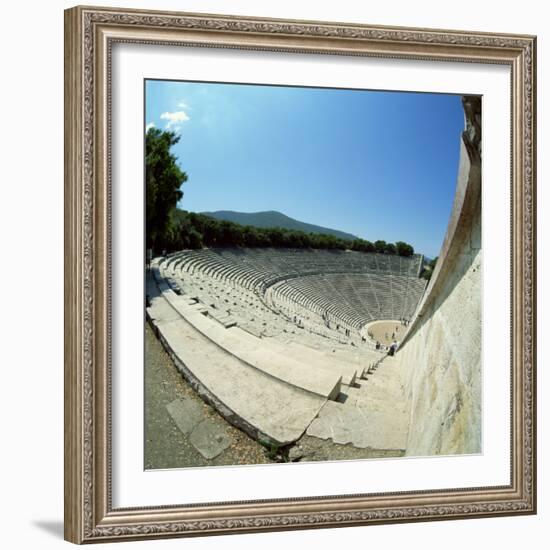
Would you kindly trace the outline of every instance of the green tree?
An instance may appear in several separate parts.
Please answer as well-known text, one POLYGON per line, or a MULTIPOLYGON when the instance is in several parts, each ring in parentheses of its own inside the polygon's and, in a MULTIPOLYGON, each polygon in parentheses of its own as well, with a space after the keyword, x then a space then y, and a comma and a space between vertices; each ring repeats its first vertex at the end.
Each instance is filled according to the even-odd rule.
POLYGON ((243 232, 243 236, 244 246, 249 247, 254 247, 258 246, 259 240, 259 235, 258 230, 254 227, 249 225, 244 227, 243 232))
POLYGON ((187 236, 188 240, 188 247, 192 249, 198 249, 203 248, 202 234, 196 229, 193 226, 189 231, 187 236))
POLYGON ((382 240, 378 240, 374 242, 375 251, 379 253, 385 253, 386 251, 387 244, 386 241, 382 240))
POLYGON ((374 244, 370 242, 370 241, 358 238, 353 241, 352 242, 351 246, 351 250, 362 252, 374 252, 375 250, 374 244))
POLYGON ((414 253, 414 248, 409 244, 402 241, 397 241, 395 244, 397 252, 398 255, 408 257, 413 255, 414 253))
MULTIPOLYGON (((185 211, 174 206, 168 213, 166 225, 162 234, 158 234, 154 245, 172 251, 187 248, 195 249, 205 247, 266 247, 303 248, 333 250, 352 250, 366 253, 375 252, 390 254, 411 255, 415 252, 411 245, 400 241, 395 244, 380 240, 375 243, 358 238, 352 241, 341 239, 329 234, 310 233, 278 227, 260 228, 248 225, 247 226, 224 220, 218 220, 202 214, 185 211)), ((437 258, 425 264, 426 273, 422 275, 426 277, 435 265, 437 258)))
POLYGON ((177 157, 171 153, 172 146, 178 143, 180 138, 174 132, 151 128, 146 135, 145 151, 146 191, 146 233, 147 247, 157 250, 168 245, 171 241, 174 232, 170 225, 174 220, 171 214, 184 193, 179 189, 188 178, 187 174, 181 170, 177 163, 177 157))
POLYGON ((425 263, 424 264, 421 272, 420 277, 425 279, 429 281, 431 278, 435 269, 435 267, 437 263, 438 257, 435 257, 435 258, 425 263))

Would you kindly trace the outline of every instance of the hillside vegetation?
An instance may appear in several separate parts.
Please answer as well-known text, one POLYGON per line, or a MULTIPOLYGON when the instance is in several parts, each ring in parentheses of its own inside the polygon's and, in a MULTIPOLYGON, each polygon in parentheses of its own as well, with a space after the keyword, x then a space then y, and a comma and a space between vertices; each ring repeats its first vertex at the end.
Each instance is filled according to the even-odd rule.
POLYGON ((373 243, 367 240, 356 238, 352 241, 348 239, 341 239, 329 234, 315 233, 310 233, 278 227, 259 228, 248 225, 243 225, 223 220, 217 220, 206 215, 175 209, 170 213, 170 220, 163 244, 163 248, 168 251, 173 251, 187 248, 196 249, 204 247, 273 247, 351 250, 365 252, 374 252, 407 256, 414 254, 414 250, 412 246, 404 242, 388 243, 379 239, 373 243))
POLYGON ((230 221, 244 226, 248 225, 260 228, 266 228, 279 227, 285 229, 301 231, 307 233, 317 233, 336 236, 335 237, 347 240, 353 240, 357 238, 355 235, 334 229, 329 228, 307 223, 294 219, 280 212, 274 211, 267 211, 250 213, 230 211, 217 211, 215 212, 201 212, 203 214, 216 219, 230 221))
POLYGON ((208 215, 189 212, 177 208, 177 203, 184 196, 180 186, 188 179, 188 175, 179 168, 176 157, 171 151, 172 146, 179 142, 179 137, 173 132, 152 128, 147 132, 145 141, 146 157, 146 246, 157 254, 163 251, 169 252, 188 248, 195 249, 205 247, 277 247, 351 250, 411 256, 414 252, 413 247, 405 242, 387 243, 382 240, 371 242, 345 233, 300 222, 276 212, 270 212, 273 223, 285 223, 287 227, 274 226, 266 227, 255 227, 249 223, 245 225, 226 220, 219 220, 208 215), (290 222, 294 222, 294 226, 288 227, 290 222), (312 228, 322 232, 311 232, 312 228))

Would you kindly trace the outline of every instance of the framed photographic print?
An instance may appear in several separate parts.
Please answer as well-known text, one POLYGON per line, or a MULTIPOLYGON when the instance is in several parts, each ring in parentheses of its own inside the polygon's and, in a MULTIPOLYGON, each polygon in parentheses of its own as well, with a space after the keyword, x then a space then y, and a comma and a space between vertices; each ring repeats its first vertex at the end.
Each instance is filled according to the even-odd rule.
POLYGON ((535 51, 536 37, 102 8, 75 7, 65 12, 65 537, 76 543, 535 513, 535 51))

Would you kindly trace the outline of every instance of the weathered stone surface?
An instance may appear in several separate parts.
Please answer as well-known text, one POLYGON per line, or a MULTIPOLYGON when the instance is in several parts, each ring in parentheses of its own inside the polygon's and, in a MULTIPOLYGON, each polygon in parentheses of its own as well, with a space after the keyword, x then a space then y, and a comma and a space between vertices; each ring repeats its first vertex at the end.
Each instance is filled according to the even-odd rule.
POLYGON ((277 348, 270 343, 249 335, 238 327, 227 329, 204 316, 196 313, 195 307, 187 305, 178 297, 173 299, 180 315, 205 337, 229 354, 272 377, 325 398, 334 399, 339 393, 341 377, 338 372, 332 372, 316 368, 304 362, 299 362, 279 352, 277 348))
POLYGON ((195 426, 190 435, 190 442, 202 455, 205 459, 213 459, 221 453, 230 445, 231 441, 225 429, 221 428, 212 422, 205 420, 195 426))
POLYGON ((303 462, 318 461, 355 460, 372 459, 404 456, 404 450, 386 450, 366 448, 357 448, 350 444, 342 445, 336 444, 330 439, 322 439, 305 434, 299 441, 300 451, 303 455, 298 461, 303 462))
POLYGON ((176 399, 166 405, 166 409, 180 430, 185 434, 189 434, 198 423, 202 421, 204 416, 200 406, 197 402, 190 399, 176 399))
POLYGON ((317 370, 332 373, 336 373, 342 377, 342 383, 349 386, 353 385, 359 376, 357 372, 360 368, 350 362, 346 362, 335 357, 328 357, 323 353, 298 343, 294 343, 287 344, 286 349, 289 356, 303 363, 311 364, 317 370))
POLYGON ((151 290, 150 300, 151 305, 146 310, 149 317, 155 325, 159 321, 165 322, 179 319, 180 315, 174 310, 166 300, 161 297, 153 295, 151 290))
POLYGON ((332 402, 327 402, 317 417, 308 428, 307 435, 325 439, 331 438, 335 443, 342 444, 352 443, 353 447, 392 450, 400 450, 405 448, 407 437, 406 417, 399 414, 386 403, 384 410, 371 406, 365 401, 364 403, 351 405, 332 402))
POLYGON ((361 380, 357 386, 344 388, 339 402, 326 404, 307 430, 307 435, 325 440, 329 439, 340 445, 351 445, 356 448, 383 451, 404 452, 407 439, 409 408, 404 391, 405 387, 406 371, 396 362, 395 358, 385 357, 374 373, 361 380))
POLYGON ((305 453, 300 445, 296 445, 289 450, 288 455, 288 460, 291 462, 295 462, 300 460, 305 457, 305 453))

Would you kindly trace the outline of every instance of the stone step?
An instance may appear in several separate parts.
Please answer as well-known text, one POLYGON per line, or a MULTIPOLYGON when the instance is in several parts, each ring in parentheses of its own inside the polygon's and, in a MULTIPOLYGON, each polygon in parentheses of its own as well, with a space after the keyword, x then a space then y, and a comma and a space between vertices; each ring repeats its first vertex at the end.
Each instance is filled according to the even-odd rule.
POLYGON ((238 324, 236 320, 232 317, 228 316, 227 318, 219 320, 219 321, 226 329, 234 327, 238 324))
POLYGON ((341 350, 336 350, 332 352, 324 351, 323 354, 330 359, 334 359, 354 366, 357 370, 358 378, 363 378, 366 374, 371 364, 369 357, 364 357, 359 353, 341 350))
POLYGON ((259 327, 253 323, 249 321, 247 321, 239 323, 239 327, 241 328, 250 334, 258 338, 262 337, 264 333, 261 327, 259 327))
POLYGON ((179 369, 201 396, 210 403, 230 422, 245 431, 254 438, 279 445, 286 445, 300 438, 326 401, 323 397, 298 388, 270 376, 227 353, 205 336, 177 313, 162 295, 151 296, 151 306, 147 308, 147 313, 154 325, 161 341, 179 369))
POLYGON ((181 316, 166 300, 151 290, 148 290, 148 297, 151 305, 145 309, 148 317, 153 323, 155 327, 158 322, 179 320, 181 316))
POLYGON ((372 385, 362 385, 360 389, 354 388, 346 388, 344 392, 346 396, 345 404, 358 404, 367 406, 371 403, 376 404, 389 412, 393 410, 404 410, 406 407, 406 401, 403 392, 398 388, 394 388, 389 385, 384 387, 372 385))
POLYGON ((186 318, 190 323, 224 350, 250 365, 265 373, 289 384, 328 399, 335 399, 340 392, 341 377, 336 373, 317 372, 307 364, 292 359, 265 345, 265 340, 256 338, 243 331, 238 327, 227 329, 215 325, 208 319, 202 316, 194 315, 186 318))
POLYGON ((326 354, 310 348, 297 342, 292 342, 286 346, 291 357, 304 362, 308 361, 318 369, 322 369, 328 372, 334 372, 339 373, 342 377, 342 383, 351 386, 355 384, 358 377, 358 369, 362 369, 351 362, 327 356, 326 354))
POLYGON ((237 322, 235 318, 225 313, 218 310, 212 309, 208 309, 208 315, 214 319, 227 329, 233 327, 237 325, 237 322))
POLYGON ((199 305, 189 305, 184 296, 179 296, 169 289, 160 293, 179 314, 206 337, 226 352, 269 375, 289 384, 328 399, 336 399, 340 391, 341 377, 337 373, 317 372, 308 365, 291 359, 264 345, 264 340, 258 339, 253 339, 238 327, 226 328, 209 319, 204 314, 207 309, 199 305))
POLYGON ((269 376, 226 353, 193 327, 185 319, 181 319, 174 321, 161 322, 157 325, 161 340, 179 368, 187 378, 193 377, 200 386, 196 390, 208 399, 225 418, 257 439, 265 439, 280 445, 285 445, 299 439, 327 399, 299 389, 269 376))
POLYGON ((406 373, 398 373, 400 372, 392 373, 386 372, 382 369, 378 369, 367 376, 362 383, 367 386, 383 387, 387 386, 395 388, 404 389, 406 382, 404 375, 406 373))
POLYGON ((371 406, 343 403, 328 401, 323 407, 318 415, 308 428, 306 433, 311 436, 326 440, 331 439, 336 443, 343 445, 350 444, 358 448, 369 448, 379 450, 405 450, 407 438, 407 418, 405 414, 394 410, 387 411, 379 410, 371 406))
POLYGON ((284 343, 274 338, 258 338, 245 331, 239 329, 238 333, 240 338, 248 341, 251 345, 260 346, 267 350, 300 364, 302 370, 307 370, 310 376, 315 378, 327 376, 331 379, 340 378, 342 383, 348 385, 352 385, 355 383, 357 372, 355 368, 347 364, 329 360, 323 354, 294 342, 288 343, 284 343))

